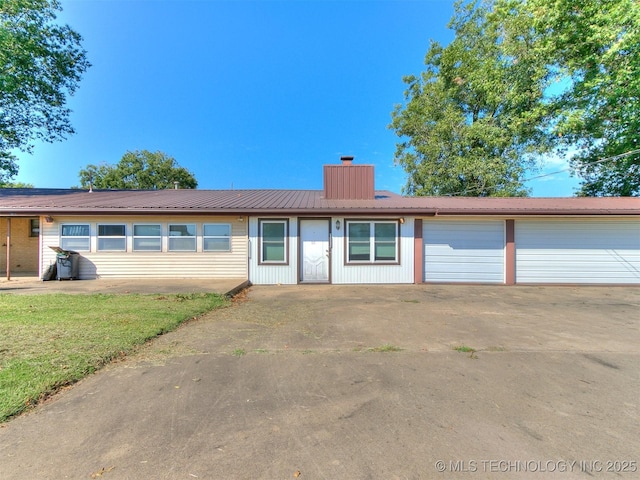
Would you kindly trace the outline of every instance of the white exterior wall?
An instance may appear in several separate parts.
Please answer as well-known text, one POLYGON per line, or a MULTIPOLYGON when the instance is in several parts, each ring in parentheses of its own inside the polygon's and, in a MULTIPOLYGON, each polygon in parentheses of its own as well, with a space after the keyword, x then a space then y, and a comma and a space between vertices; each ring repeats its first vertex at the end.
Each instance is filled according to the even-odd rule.
MULTIPOLYGON (((331 219, 332 237, 331 268, 332 284, 382 284, 405 283, 414 283, 414 217, 405 217, 405 222, 400 225, 399 253, 400 265, 377 265, 373 264, 361 265, 346 264, 345 219, 341 217, 334 217, 331 219), (336 219, 342 223, 339 231, 335 229, 336 219)), ((364 217, 363 220, 372 220, 372 217, 364 217)), ((349 220, 354 220, 354 217, 349 217, 349 220)))
POLYGON ((246 217, 243 222, 238 221, 238 217, 202 216, 185 217, 169 216, 104 217, 68 217, 56 216, 53 223, 42 222, 40 275, 48 266, 56 261, 56 254, 50 247, 60 246, 60 232, 62 223, 89 224, 91 232, 91 251, 80 252, 79 275, 81 279, 104 278, 247 278, 247 256, 248 246, 246 217), (166 232, 169 224, 188 223, 197 225, 197 252, 168 252, 166 232), (231 223, 231 252, 202 252, 202 223, 231 223), (133 224, 161 224, 163 229, 163 252, 133 252, 133 224), (97 228, 98 224, 126 224, 127 248, 126 252, 97 252, 97 228))
POLYGON ((515 220, 516 269, 516 283, 631 283, 640 284, 640 221, 625 219, 564 219, 515 220))
MULTIPOLYGON (((374 284, 397 283, 413 283, 414 242, 413 238, 414 228, 414 218, 405 218, 405 223, 400 226, 400 265, 345 265, 345 219, 341 217, 334 217, 330 219, 331 237, 331 284, 374 284), (341 222, 340 230, 335 229, 336 219, 341 222)), ((258 218, 251 218, 249 222, 250 251, 249 268, 249 280, 255 285, 286 284, 296 284, 299 280, 299 255, 298 218, 289 217, 288 265, 259 264, 259 250, 260 246, 258 218)), ((371 221, 371 216, 365 218, 371 221)))
POLYGON ((259 217, 267 219, 279 219, 288 218, 288 248, 287 252, 288 264, 259 264, 260 257, 259 220, 252 217, 249 221, 249 236, 250 240, 249 259, 249 279, 252 284, 261 285, 288 284, 296 284, 298 280, 298 223, 297 218, 291 217, 259 217))

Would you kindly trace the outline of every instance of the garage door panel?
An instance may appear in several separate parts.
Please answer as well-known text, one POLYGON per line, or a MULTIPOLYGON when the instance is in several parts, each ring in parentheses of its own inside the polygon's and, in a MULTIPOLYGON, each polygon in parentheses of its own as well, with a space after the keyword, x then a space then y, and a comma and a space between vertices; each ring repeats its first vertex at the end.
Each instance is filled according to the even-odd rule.
POLYGON ((595 220, 558 222, 542 221, 517 221, 515 238, 516 248, 516 281, 520 283, 640 283, 640 222, 626 221, 609 221, 595 220))
POLYGON ((498 267, 495 263, 473 261, 461 262, 453 261, 443 262, 439 261, 430 263, 432 273, 433 272, 459 271, 463 272, 465 271, 469 272, 473 271, 482 272, 493 272, 502 274, 502 269, 498 267))
POLYGON ((481 281, 479 280, 471 280, 473 278, 469 272, 444 272, 436 277, 431 275, 424 279, 427 282, 456 283, 503 283, 504 276, 502 273, 498 274, 484 274, 481 281))
POLYGON ((501 255, 479 255, 477 256, 468 254, 454 255, 436 255, 430 254, 425 257, 435 263, 479 263, 490 264, 501 261, 503 256, 501 255))
POLYGON ((424 258, 424 280, 428 282, 467 282, 504 283, 504 223, 500 221, 473 222, 469 221, 424 221, 423 226, 424 258))

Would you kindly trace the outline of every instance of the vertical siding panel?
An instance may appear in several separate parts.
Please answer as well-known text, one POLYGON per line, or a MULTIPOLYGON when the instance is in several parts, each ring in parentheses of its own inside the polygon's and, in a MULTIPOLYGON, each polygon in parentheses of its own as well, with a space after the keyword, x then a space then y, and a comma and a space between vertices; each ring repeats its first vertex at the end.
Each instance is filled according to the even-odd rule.
MULTIPOLYGON (((400 225, 400 265, 345 265, 346 254, 345 249, 345 230, 346 226, 344 218, 333 217, 331 222, 334 226, 336 220, 340 220, 342 226, 339 231, 333 231, 332 268, 332 282, 336 284, 377 284, 414 283, 414 219, 410 217, 405 218, 405 223, 400 225)), ((366 218, 371 221, 371 216, 366 218)))
POLYGON ((332 199, 371 199, 375 198, 374 178, 374 167, 371 165, 325 165, 323 169, 324 173, 324 192, 325 198, 332 199))
POLYGON ((259 262, 260 255, 259 222, 258 218, 251 218, 249 222, 249 235, 251 246, 249 265, 249 279, 252 284, 261 285, 288 284, 296 284, 298 277, 298 223, 296 218, 290 217, 288 224, 289 228, 288 235, 288 265, 260 265, 259 262))

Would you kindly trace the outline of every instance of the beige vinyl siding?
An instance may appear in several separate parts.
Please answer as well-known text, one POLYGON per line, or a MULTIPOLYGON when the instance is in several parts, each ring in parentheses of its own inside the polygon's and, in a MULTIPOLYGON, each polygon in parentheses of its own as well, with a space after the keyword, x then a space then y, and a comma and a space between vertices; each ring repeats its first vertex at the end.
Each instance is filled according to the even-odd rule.
POLYGON ((60 245, 60 227, 62 223, 89 224, 91 232, 91 252, 80 252, 79 275, 81 279, 100 278, 248 278, 247 264, 248 246, 246 216, 241 223, 238 216, 229 217, 217 216, 191 216, 187 217, 167 216, 148 216, 124 217, 106 216, 104 217, 56 217, 54 222, 50 224, 43 223, 42 241, 42 270, 56 261, 56 253, 49 248, 60 245), (197 228, 196 252, 168 252, 168 224, 188 224, 196 224, 197 228), (162 252, 133 251, 133 224, 160 224, 162 228, 162 252), (231 251, 203 251, 202 225, 209 223, 225 223, 231 225, 231 251), (97 239, 98 225, 106 224, 126 224, 126 252, 97 251, 97 239))

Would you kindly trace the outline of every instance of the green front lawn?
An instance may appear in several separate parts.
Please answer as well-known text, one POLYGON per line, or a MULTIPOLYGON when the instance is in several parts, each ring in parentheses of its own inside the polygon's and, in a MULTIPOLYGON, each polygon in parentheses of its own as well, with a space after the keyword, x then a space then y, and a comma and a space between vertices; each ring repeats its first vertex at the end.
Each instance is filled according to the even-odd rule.
POLYGON ((25 410, 61 387, 77 381, 114 359, 131 352, 139 345, 154 337, 174 329, 186 320, 228 304, 225 298, 216 294, 158 295, 69 295, 65 294, 47 295, 15 295, 1 294, 0 299, 0 422, 25 410))

